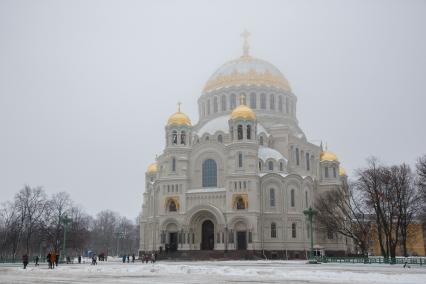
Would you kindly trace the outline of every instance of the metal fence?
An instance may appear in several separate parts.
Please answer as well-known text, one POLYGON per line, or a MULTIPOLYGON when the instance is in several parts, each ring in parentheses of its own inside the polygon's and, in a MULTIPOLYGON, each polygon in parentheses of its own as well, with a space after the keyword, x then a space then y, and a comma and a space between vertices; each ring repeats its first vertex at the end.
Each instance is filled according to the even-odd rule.
POLYGON ((377 257, 331 257, 323 256, 321 257, 315 257, 309 260, 314 260, 318 262, 325 263, 348 263, 379 264, 398 264, 405 265, 403 264, 412 265, 426 265, 426 257, 406 257, 408 258, 402 257, 391 258, 377 257))

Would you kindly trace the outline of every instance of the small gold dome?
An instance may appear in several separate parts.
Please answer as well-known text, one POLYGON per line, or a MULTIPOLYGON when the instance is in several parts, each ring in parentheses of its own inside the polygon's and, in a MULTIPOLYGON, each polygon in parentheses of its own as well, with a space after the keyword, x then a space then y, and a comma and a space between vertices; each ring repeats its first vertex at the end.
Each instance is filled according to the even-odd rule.
POLYGON ((339 175, 342 176, 347 176, 346 170, 342 167, 340 165, 339 170, 339 175))
POLYGON ((338 161, 338 159, 336 155, 332 152, 328 151, 325 151, 321 152, 320 156, 320 160, 323 161, 338 161))
POLYGON ((157 167, 157 163, 153 163, 149 165, 147 171, 147 173, 156 173, 158 168, 157 167))
POLYGON ((255 112, 249 107, 245 105, 240 105, 233 110, 231 114, 231 119, 238 119, 236 118, 242 119, 246 119, 255 120, 256 118, 255 112))
POLYGON ((191 126, 191 122, 188 116, 182 112, 180 110, 180 102, 178 105, 178 111, 169 117, 167 124, 168 125, 182 125, 191 126))
POLYGON ((231 114, 231 119, 245 119, 254 120, 256 119, 256 115, 254 111, 244 103, 243 97, 241 95, 240 100, 240 105, 233 110, 231 114))

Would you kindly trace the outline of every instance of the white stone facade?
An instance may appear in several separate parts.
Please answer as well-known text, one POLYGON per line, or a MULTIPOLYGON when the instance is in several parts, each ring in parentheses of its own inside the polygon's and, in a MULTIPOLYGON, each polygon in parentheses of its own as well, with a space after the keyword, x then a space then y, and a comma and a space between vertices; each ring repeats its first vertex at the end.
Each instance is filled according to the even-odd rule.
MULTIPOLYGON (((200 120, 194 125, 169 124, 165 127, 166 147, 156 160, 156 169, 146 172, 146 185, 142 204, 140 251, 176 250, 186 251, 199 250, 244 250, 267 253, 284 251, 293 257, 304 257, 310 246, 308 223, 302 211, 313 205, 316 197, 320 192, 334 188, 346 190, 346 175, 339 175, 339 163, 337 159, 321 160, 322 147, 308 141, 299 126, 296 116, 297 99, 290 89, 263 82, 234 83, 204 91, 198 100, 200 120), (255 119, 231 118, 230 113, 240 104, 239 97, 257 114, 255 119), (238 134, 239 126, 243 131, 238 134)), ((277 68, 267 62, 246 57, 227 63, 216 72, 213 77, 221 76, 222 69, 226 69, 223 76, 232 76, 236 74, 259 72, 277 74, 277 68)), ((328 251, 347 252, 349 248, 345 239, 334 234, 324 232, 315 225, 314 236, 314 245, 328 251)))

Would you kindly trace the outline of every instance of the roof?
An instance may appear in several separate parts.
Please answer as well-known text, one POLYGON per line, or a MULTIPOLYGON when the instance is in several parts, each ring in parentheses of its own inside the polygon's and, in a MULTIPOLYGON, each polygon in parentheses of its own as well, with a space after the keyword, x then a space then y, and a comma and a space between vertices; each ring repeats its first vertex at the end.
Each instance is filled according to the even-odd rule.
MULTIPOLYGON (((228 122, 230 118, 227 114, 223 116, 217 117, 209 121, 200 128, 196 133, 199 137, 206 133, 211 134, 213 134, 217 132, 217 131, 221 131, 225 133, 229 133, 229 126, 228 122)), ((259 134, 263 132, 269 136, 269 134, 263 126, 259 123, 257 123, 257 134, 259 134)))
POLYGON ((278 151, 274 149, 268 147, 260 146, 259 149, 258 156, 261 160, 265 161, 269 159, 280 160, 285 160, 287 163, 287 159, 278 151))

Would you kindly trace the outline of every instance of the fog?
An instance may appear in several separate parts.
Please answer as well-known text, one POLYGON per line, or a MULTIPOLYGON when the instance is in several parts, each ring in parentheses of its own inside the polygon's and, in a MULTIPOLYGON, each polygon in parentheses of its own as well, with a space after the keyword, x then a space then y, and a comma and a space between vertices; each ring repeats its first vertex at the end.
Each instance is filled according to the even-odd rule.
POLYGON ((0 2, 0 202, 12 199, 15 193, 26 184, 43 186, 48 193, 66 191, 91 214, 109 208, 133 219, 140 212, 146 168, 164 148, 164 127, 169 116, 176 111, 176 103, 181 100, 183 109, 195 124, 198 119, 197 100, 209 76, 223 63, 242 54, 241 31, 250 30, 250 53, 276 65, 289 81, 293 91, 298 98, 297 112, 299 123, 309 140, 315 143, 327 142, 329 150, 335 152, 351 178, 354 169, 364 166, 367 156, 375 155, 388 164, 406 162, 413 166, 418 156, 426 153, 426 123, 424 86, 426 79, 426 1, 6 1, 0 2))

